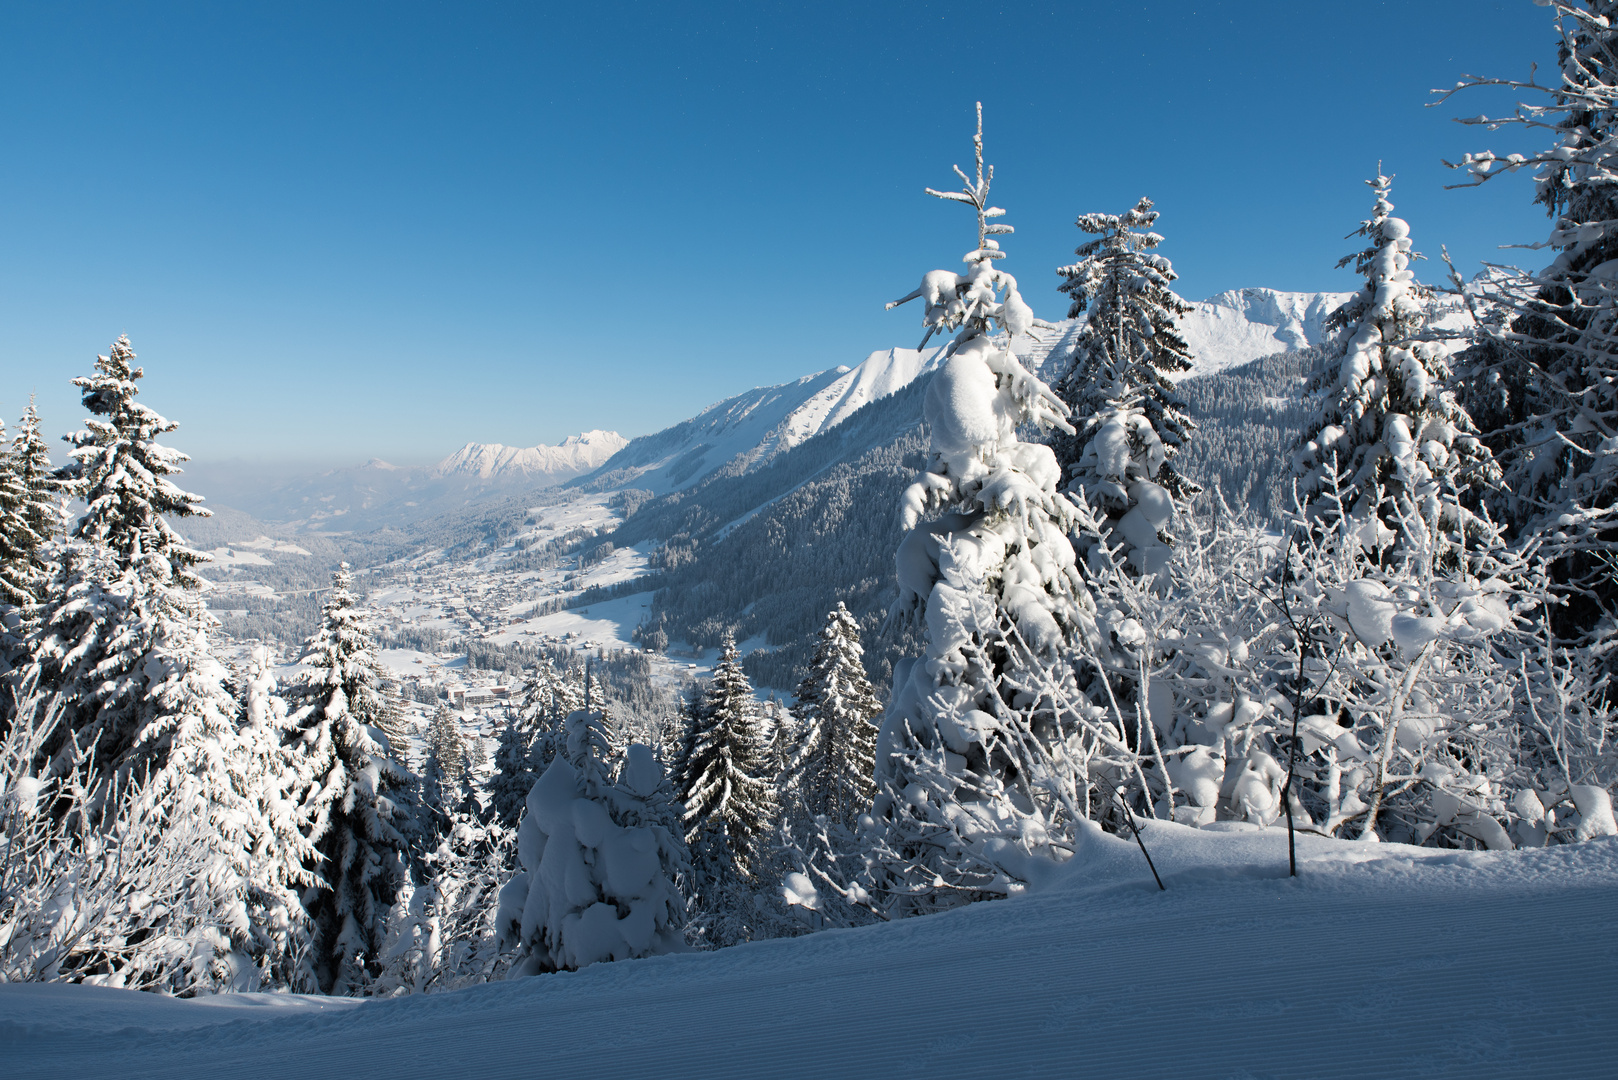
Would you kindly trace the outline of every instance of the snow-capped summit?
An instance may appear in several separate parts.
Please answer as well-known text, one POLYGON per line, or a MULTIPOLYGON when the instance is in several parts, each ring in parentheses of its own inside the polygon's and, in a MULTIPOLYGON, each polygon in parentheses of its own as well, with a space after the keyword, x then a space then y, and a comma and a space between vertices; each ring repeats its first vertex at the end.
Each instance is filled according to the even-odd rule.
POLYGON ((457 476, 500 481, 546 479, 558 483, 597 468, 630 441, 616 432, 597 429, 568 437, 556 446, 542 444, 524 448, 492 444, 469 443, 431 468, 430 475, 437 478, 457 476))
POLYGON ((1180 328, 1194 358, 1194 368, 1186 377, 1211 374, 1269 355, 1321 344, 1326 338, 1325 318, 1352 297, 1352 292, 1286 292, 1265 288, 1247 288, 1228 291, 1193 305, 1195 310, 1181 319, 1180 328))
MULTIPOLYGON (((1274 354, 1321 344, 1326 340, 1325 320, 1330 313, 1354 296, 1349 292, 1286 292, 1265 288, 1233 289, 1192 305, 1193 310, 1179 319, 1178 328, 1187 342, 1194 366, 1190 371, 1177 376, 1175 380, 1213 374, 1274 354)), ((1085 319, 1061 320, 1056 332, 1037 345, 1017 349, 1024 362, 1048 381, 1058 378, 1085 319)))

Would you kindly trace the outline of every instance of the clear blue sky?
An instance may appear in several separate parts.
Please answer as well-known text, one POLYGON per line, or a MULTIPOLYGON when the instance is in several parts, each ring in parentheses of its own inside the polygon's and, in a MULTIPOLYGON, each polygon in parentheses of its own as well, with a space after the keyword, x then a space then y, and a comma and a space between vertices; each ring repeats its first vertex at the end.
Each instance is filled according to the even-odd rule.
POLYGON ((52 434, 76 428, 84 415, 68 382, 126 331, 149 372, 143 399, 182 425, 171 441, 200 461, 426 462, 470 440, 528 445, 598 426, 646 434, 749 386, 780 382, 918 339, 919 311, 882 311, 933 266, 956 266, 973 239, 971 215, 920 192, 952 184, 951 163, 968 164, 973 101, 983 100, 996 203, 1008 209, 1007 263, 1040 316, 1065 315, 1053 272, 1079 240, 1073 217, 1152 196, 1187 299, 1247 285, 1307 290, 1352 288, 1350 273, 1332 268, 1369 204, 1363 181, 1382 159, 1421 251, 1445 243, 1466 268, 1547 232, 1524 177, 1451 193, 1440 160, 1474 148, 1521 149, 1449 118, 1500 104, 1482 97, 1428 110, 1427 91, 1469 72, 1519 75, 1554 58, 1547 12, 1526 0, 983 3, 667 3, 7 4, 0 12, 0 412, 11 423, 34 388, 52 434))

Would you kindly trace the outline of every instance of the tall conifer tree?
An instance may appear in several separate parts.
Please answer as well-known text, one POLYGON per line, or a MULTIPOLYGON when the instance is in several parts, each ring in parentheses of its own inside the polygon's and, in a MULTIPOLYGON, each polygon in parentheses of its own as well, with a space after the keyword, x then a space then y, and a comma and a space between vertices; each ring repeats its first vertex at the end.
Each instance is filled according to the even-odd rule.
POLYGON ((757 910, 751 898, 767 862, 766 843, 776 816, 776 801, 767 773, 766 746, 752 689, 741 667, 733 636, 727 631, 711 683, 692 712, 690 724, 675 771, 675 786, 684 807, 685 838, 691 848, 696 905, 711 940, 722 946, 750 939, 757 931, 757 910))
POLYGON ((1166 563, 1168 551, 1163 543, 1175 506, 1201 490, 1178 474, 1172 461, 1195 429, 1171 378, 1192 368, 1192 357, 1177 322, 1193 308, 1171 290, 1176 275, 1169 260, 1154 251, 1163 238, 1151 230, 1159 215, 1147 198, 1123 215, 1088 213, 1077 218, 1078 229, 1096 237, 1075 249, 1080 261, 1056 271, 1065 279, 1059 289, 1073 298, 1067 317, 1088 316, 1056 392, 1069 407, 1076 434, 1052 439, 1064 473, 1108 523, 1137 570, 1154 573, 1166 563))
POLYGON ((1293 463, 1306 513, 1323 528, 1331 528, 1341 513, 1354 517, 1364 550, 1425 548, 1431 536, 1449 537, 1457 557, 1469 540, 1492 537, 1493 528, 1474 514, 1485 488, 1499 481, 1499 470, 1453 390, 1447 362, 1436 343, 1413 340, 1426 321, 1424 301, 1431 292, 1416 281, 1409 264, 1415 257, 1407 223, 1391 214, 1391 179, 1380 174, 1368 183, 1375 195, 1372 213, 1356 233, 1370 241, 1367 248, 1340 261, 1365 275, 1365 285, 1327 320, 1336 333, 1334 357, 1318 371, 1309 389, 1322 393, 1321 415, 1300 442, 1293 463))
POLYGON ((921 287, 896 303, 924 299, 927 332, 956 331, 947 360, 931 379, 923 408, 931 439, 926 469, 903 497, 902 520, 908 531, 896 556, 901 611, 919 614, 927 629, 926 656, 896 666, 893 693, 877 741, 869 893, 894 914, 922 912, 1019 889, 1029 858, 1055 857, 1047 839, 1056 822, 1051 793, 1072 790, 1073 769, 1053 755, 1066 741, 1074 718, 1054 693, 1075 643, 1095 632, 1094 603, 1077 568, 1068 532, 1077 522, 1074 505, 1057 490, 1062 477, 1052 449, 1018 439, 1024 425, 1067 430, 1067 407, 1010 351, 1012 342, 1038 325, 1011 276, 995 266, 1004 255, 994 237, 1012 232, 987 200, 993 170, 983 164, 981 109, 974 145, 977 170, 961 191, 928 193, 972 207, 977 217, 977 247, 965 256, 965 273, 937 270, 925 274, 921 287))
POLYGON ((317 881, 303 899, 312 921, 312 967, 322 992, 343 995, 361 993, 380 970, 379 952, 387 913, 407 878, 408 831, 415 828, 407 807, 412 777, 398 764, 396 754, 373 722, 385 707, 379 683, 380 675, 368 622, 356 605, 347 563, 337 569, 323 609, 322 625, 306 647, 303 662, 312 672, 296 693, 298 707, 290 719, 311 781, 301 798, 311 823, 310 839, 318 850, 317 881))
POLYGON ((791 714, 797 719, 797 742, 787 767, 787 788, 793 800, 810 816, 824 816, 840 825, 851 826, 858 815, 869 809, 874 790, 875 719, 882 710, 864 670, 858 624, 842 602, 829 612, 808 674, 799 685, 791 714))

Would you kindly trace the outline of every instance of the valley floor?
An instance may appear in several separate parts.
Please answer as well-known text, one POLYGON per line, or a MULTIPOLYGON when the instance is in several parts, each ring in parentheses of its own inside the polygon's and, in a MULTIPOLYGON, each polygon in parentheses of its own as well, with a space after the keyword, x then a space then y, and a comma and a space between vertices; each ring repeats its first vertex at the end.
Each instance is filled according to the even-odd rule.
POLYGON ((1030 895, 927 918, 701 953, 611 964, 438 995, 358 1003, 265 995, 182 1002, 110 989, 64 986, 0 986, 0 1071, 13 1080, 35 1077, 345 1077, 886 1077, 1593 1077, 1618 1075, 1618 839, 1527 852, 1462 853, 1300 838, 1300 878, 1287 880, 1284 830, 1215 833, 1156 823, 1145 834, 1169 890, 1159 894, 1133 844, 1097 833, 1030 895))

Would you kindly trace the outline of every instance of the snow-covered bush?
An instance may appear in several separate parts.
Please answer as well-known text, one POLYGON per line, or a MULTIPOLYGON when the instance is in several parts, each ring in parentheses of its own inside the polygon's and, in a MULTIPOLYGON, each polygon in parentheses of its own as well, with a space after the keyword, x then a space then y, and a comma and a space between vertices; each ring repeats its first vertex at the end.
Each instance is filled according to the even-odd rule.
POLYGON ((667 778, 648 748, 636 743, 627 748, 616 779, 609 777, 603 760, 607 747, 604 715, 580 709, 566 719, 564 747, 530 791, 517 842, 523 869, 500 890, 498 924, 503 944, 518 951, 512 975, 581 968, 593 963, 678 951, 684 948, 685 901, 680 886, 689 869, 667 778))
POLYGON ((380 971, 370 992, 377 996, 444 991, 501 979, 508 973, 513 956, 503 947, 499 922, 500 892, 513 877, 516 831, 505 826, 488 803, 471 796, 452 809, 437 847, 422 857, 421 881, 406 882, 388 915, 380 971))
POLYGON ((218 852, 206 818, 190 816, 156 828, 146 816, 146 792, 137 784, 93 796, 91 762, 64 776, 41 777, 35 768, 44 744, 41 730, 14 725, 0 741, 0 982, 69 981, 188 994, 229 982, 228 965, 220 959, 230 951, 215 923, 217 909, 231 898, 216 896, 218 852))

